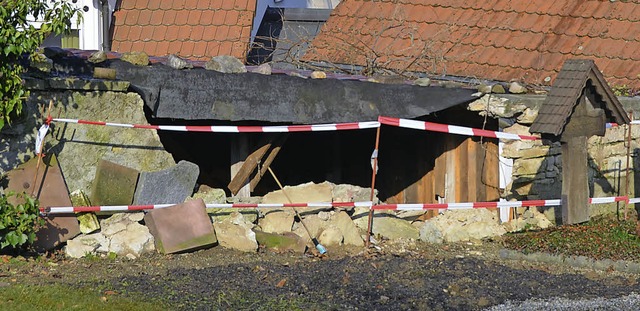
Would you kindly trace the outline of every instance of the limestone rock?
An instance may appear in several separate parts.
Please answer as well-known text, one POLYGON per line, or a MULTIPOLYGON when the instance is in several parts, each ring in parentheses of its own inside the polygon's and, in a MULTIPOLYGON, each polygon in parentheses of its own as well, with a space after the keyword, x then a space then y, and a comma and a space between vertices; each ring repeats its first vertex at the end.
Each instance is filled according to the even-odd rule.
POLYGON ((329 221, 330 226, 332 226, 338 229, 343 237, 343 243, 347 245, 364 246, 364 242, 357 227, 353 221, 346 212, 342 211, 336 213, 332 215, 329 221))
POLYGON ((155 250, 154 243, 154 238, 147 227, 136 222, 132 222, 127 225, 125 229, 114 234, 110 238, 109 251, 115 253, 120 256, 133 256, 138 257, 143 254, 151 252, 155 250))
MULTIPOLYGON (((287 195, 286 197, 282 190, 273 191, 265 195, 262 200, 262 203, 289 203, 287 196, 295 203, 329 202, 332 202, 332 192, 333 184, 326 182, 316 184, 311 182, 295 186, 285 186, 284 191, 287 195)), ((323 210, 331 209, 331 207, 308 207, 303 209, 299 209, 298 212, 303 215, 317 212, 323 210)))
POLYGON ((319 236, 318 241, 325 246, 339 245, 341 244, 343 240, 343 236, 340 229, 335 226, 331 225, 329 227, 325 228, 319 236))
POLYGON ((272 67, 267 63, 265 63, 258 66, 251 70, 251 72, 266 75, 271 75, 272 73, 272 67))
POLYGON ((274 210, 266 213, 264 218, 259 220, 259 224, 263 231, 269 233, 280 233, 291 232, 294 220, 294 215, 293 213, 281 210, 274 210))
POLYGON ((108 250, 108 246, 109 242, 102 233, 96 233, 89 235, 82 235, 75 238, 67 241, 67 245, 65 247, 65 252, 66 256, 73 258, 80 258, 84 257, 88 254, 94 254, 102 248, 104 250, 108 250))
MULTIPOLYGON (((353 185, 345 184, 338 184, 333 186, 332 193, 333 202, 362 202, 370 200, 371 190, 370 188, 365 188, 353 185)), ((378 203, 377 193, 377 189, 374 193, 373 201, 378 203)))
POLYGON ((100 225, 96 216, 94 213, 82 213, 77 215, 77 218, 79 222, 80 230, 83 234, 87 234, 91 233, 100 229, 100 225))
POLYGON ((517 118, 518 123, 527 125, 531 125, 534 121, 538 115, 538 110, 530 109, 531 108, 526 108, 521 115, 520 114, 517 118))
POLYGON ((489 85, 484 84, 480 84, 477 88, 478 91, 482 93, 487 94, 491 93, 491 86, 489 85))
POLYGON ((327 76, 325 72, 321 71, 313 71, 310 75, 311 78, 314 79, 326 79, 327 76))
POLYGON ((99 63, 103 62, 107 60, 107 56, 105 52, 103 51, 97 51, 93 53, 92 53, 88 59, 89 62, 94 63, 99 63))
POLYGON ((227 202, 226 193, 223 189, 216 188, 212 188, 206 185, 200 185, 197 192, 192 195, 192 198, 197 199, 202 199, 206 203, 216 203, 223 204, 227 202))
POLYGON ((205 64, 205 69, 210 70, 226 73, 242 73, 247 72, 245 65, 241 61, 236 58, 232 56, 224 55, 219 55, 221 56, 216 56, 206 63, 205 64))
POLYGON ((499 94, 505 94, 506 92, 505 88, 500 84, 494 84, 492 88, 492 93, 499 94))
POLYGON ((145 66, 149 65, 149 57, 146 53, 142 52, 127 52, 122 54, 121 59, 123 61, 125 61, 138 66, 145 66))
POLYGON ((466 241, 474 239, 480 239, 502 235, 507 232, 499 223, 497 212, 486 210, 488 209, 474 209, 472 210, 449 210, 444 213, 426 221, 420 231, 420 239, 423 241, 433 243, 466 241))
POLYGON ((306 239, 303 238, 294 233, 290 232, 282 234, 268 233, 260 231, 255 231, 256 239, 259 245, 263 246, 268 249, 279 252, 292 251, 296 253, 304 253, 306 249, 306 239))
POLYGON ((511 103, 508 99, 499 97, 494 95, 487 94, 479 99, 472 102, 467 106, 470 111, 479 111, 481 116, 487 115, 496 118, 500 117, 505 118, 511 118, 521 113, 528 107, 521 103, 511 103))
POLYGON ((241 213, 232 213, 231 217, 220 223, 216 223, 214 226, 219 245, 225 248, 238 250, 245 252, 253 252, 257 251, 258 243, 256 239, 256 234, 251 229, 252 225, 245 220, 241 213))
MULTIPOLYGON (((374 235, 380 235, 388 239, 394 240, 399 239, 417 239, 419 236, 419 230, 412 226, 410 222, 396 217, 393 215, 386 213, 374 212, 372 231, 374 235)), ((353 220, 357 227, 363 230, 367 230, 368 224, 368 216, 367 218, 368 210, 362 209, 363 213, 353 220)))
POLYGON ((519 83, 514 81, 509 84, 509 93, 518 94, 522 94, 527 92, 527 88, 519 83))
POLYGON ((187 61, 173 54, 172 54, 168 56, 167 60, 166 65, 170 67, 178 70, 185 69, 189 69, 193 68, 193 65, 187 61))
POLYGON ((431 82, 432 81, 428 78, 424 77, 425 78, 420 78, 413 81, 414 86, 415 85, 422 86, 430 86, 431 82))

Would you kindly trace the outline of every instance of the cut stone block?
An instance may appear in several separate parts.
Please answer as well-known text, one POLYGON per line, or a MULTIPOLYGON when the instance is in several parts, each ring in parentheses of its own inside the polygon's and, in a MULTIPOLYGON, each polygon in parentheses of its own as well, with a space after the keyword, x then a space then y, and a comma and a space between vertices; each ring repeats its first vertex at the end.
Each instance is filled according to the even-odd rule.
POLYGON ((199 168, 196 164, 186 161, 181 161, 175 166, 164 170, 153 172, 144 172, 140 174, 138 185, 135 191, 134 202, 135 205, 153 204, 178 204, 184 202, 184 200, 192 195, 199 173, 199 168))
MULTIPOLYGON (((36 190, 34 194, 40 203, 40 207, 63 206, 71 206, 71 202, 67 188, 56 157, 52 155, 40 164, 35 184, 36 190)), ((37 251, 43 251, 52 249, 61 244, 74 237, 80 233, 79 225, 75 215, 70 215, 66 216, 51 216, 45 217, 46 225, 36 233, 37 239, 33 245, 37 251)), ((18 193, 22 192, 31 193, 36 172, 37 158, 35 158, 7 173, 8 185, 7 190, 13 191, 18 193)))
POLYGON ((190 251, 205 248, 214 245, 217 241, 213 226, 209 217, 206 212, 203 200, 197 199, 173 206, 160 209, 152 210, 145 215, 144 220, 155 240, 156 249, 160 252, 164 254, 190 251))
POLYGON ((127 167, 102 159, 98 163, 91 193, 90 201, 95 205, 129 205, 132 203, 139 174, 137 170, 127 167))

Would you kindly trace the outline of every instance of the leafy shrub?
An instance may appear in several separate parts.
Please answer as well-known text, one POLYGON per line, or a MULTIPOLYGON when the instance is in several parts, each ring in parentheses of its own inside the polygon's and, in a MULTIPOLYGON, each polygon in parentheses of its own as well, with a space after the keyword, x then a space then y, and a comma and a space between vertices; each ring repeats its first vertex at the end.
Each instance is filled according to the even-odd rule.
POLYGON ((39 215, 38 201, 34 198, 24 193, 17 194, 10 192, 5 195, 0 195, 0 250, 10 246, 11 248, 18 249, 24 246, 31 244, 35 241, 36 231, 46 223, 39 215), (21 202, 16 205, 11 202, 21 202), (15 196, 15 200, 10 198, 15 196))

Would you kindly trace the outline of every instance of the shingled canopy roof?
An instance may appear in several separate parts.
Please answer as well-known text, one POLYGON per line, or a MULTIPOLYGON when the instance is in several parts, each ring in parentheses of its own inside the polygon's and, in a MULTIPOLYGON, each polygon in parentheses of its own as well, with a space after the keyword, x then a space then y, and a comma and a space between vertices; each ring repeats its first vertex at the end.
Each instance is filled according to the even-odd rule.
POLYGON ((308 61, 390 68, 399 71, 405 70, 504 81, 515 80, 533 84, 550 85, 560 69, 564 61, 571 58, 593 58, 611 85, 625 85, 632 88, 640 88, 640 29, 640 1, 564 0, 538 0, 520 1, 496 0, 343 0, 336 8, 305 56, 308 61))
POLYGON ((549 134, 556 136, 561 134, 581 96, 583 96, 583 90, 590 85, 599 97, 603 105, 607 118, 619 124, 628 124, 630 120, 619 101, 610 88, 593 60, 571 59, 565 62, 542 106, 540 107, 539 114, 530 128, 530 132, 534 133, 549 134))

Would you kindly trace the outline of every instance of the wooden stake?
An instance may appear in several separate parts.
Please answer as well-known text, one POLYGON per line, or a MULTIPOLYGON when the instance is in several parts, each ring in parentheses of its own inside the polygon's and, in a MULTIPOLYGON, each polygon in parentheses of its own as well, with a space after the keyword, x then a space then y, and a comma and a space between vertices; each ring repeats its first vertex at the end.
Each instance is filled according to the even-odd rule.
MULTIPOLYGON (((375 193, 375 186, 376 178, 378 167, 377 168, 378 160, 378 155, 380 136, 381 131, 379 126, 376 132, 376 136, 374 154, 372 169, 372 178, 371 187, 370 200, 372 203, 375 193)), ((373 208, 371 208, 368 215, 368 226, 366 240, 366 248, 370 247, 370 239, 372 231, 372 227, 374 211, 373 208)))
MULTIPOLYGON (((627 146, 626 163, 626 167, 625 190, 625 196, 629 197, 630 170, 630 152, 632 140, 632 123, 627 124, 627 146)), ((628 203, 623 203, 625 204, 624 213, 624 220, 628 220, 628 203)), ((630 120, 633 121, 633 112, 629 112, 630 120)))

